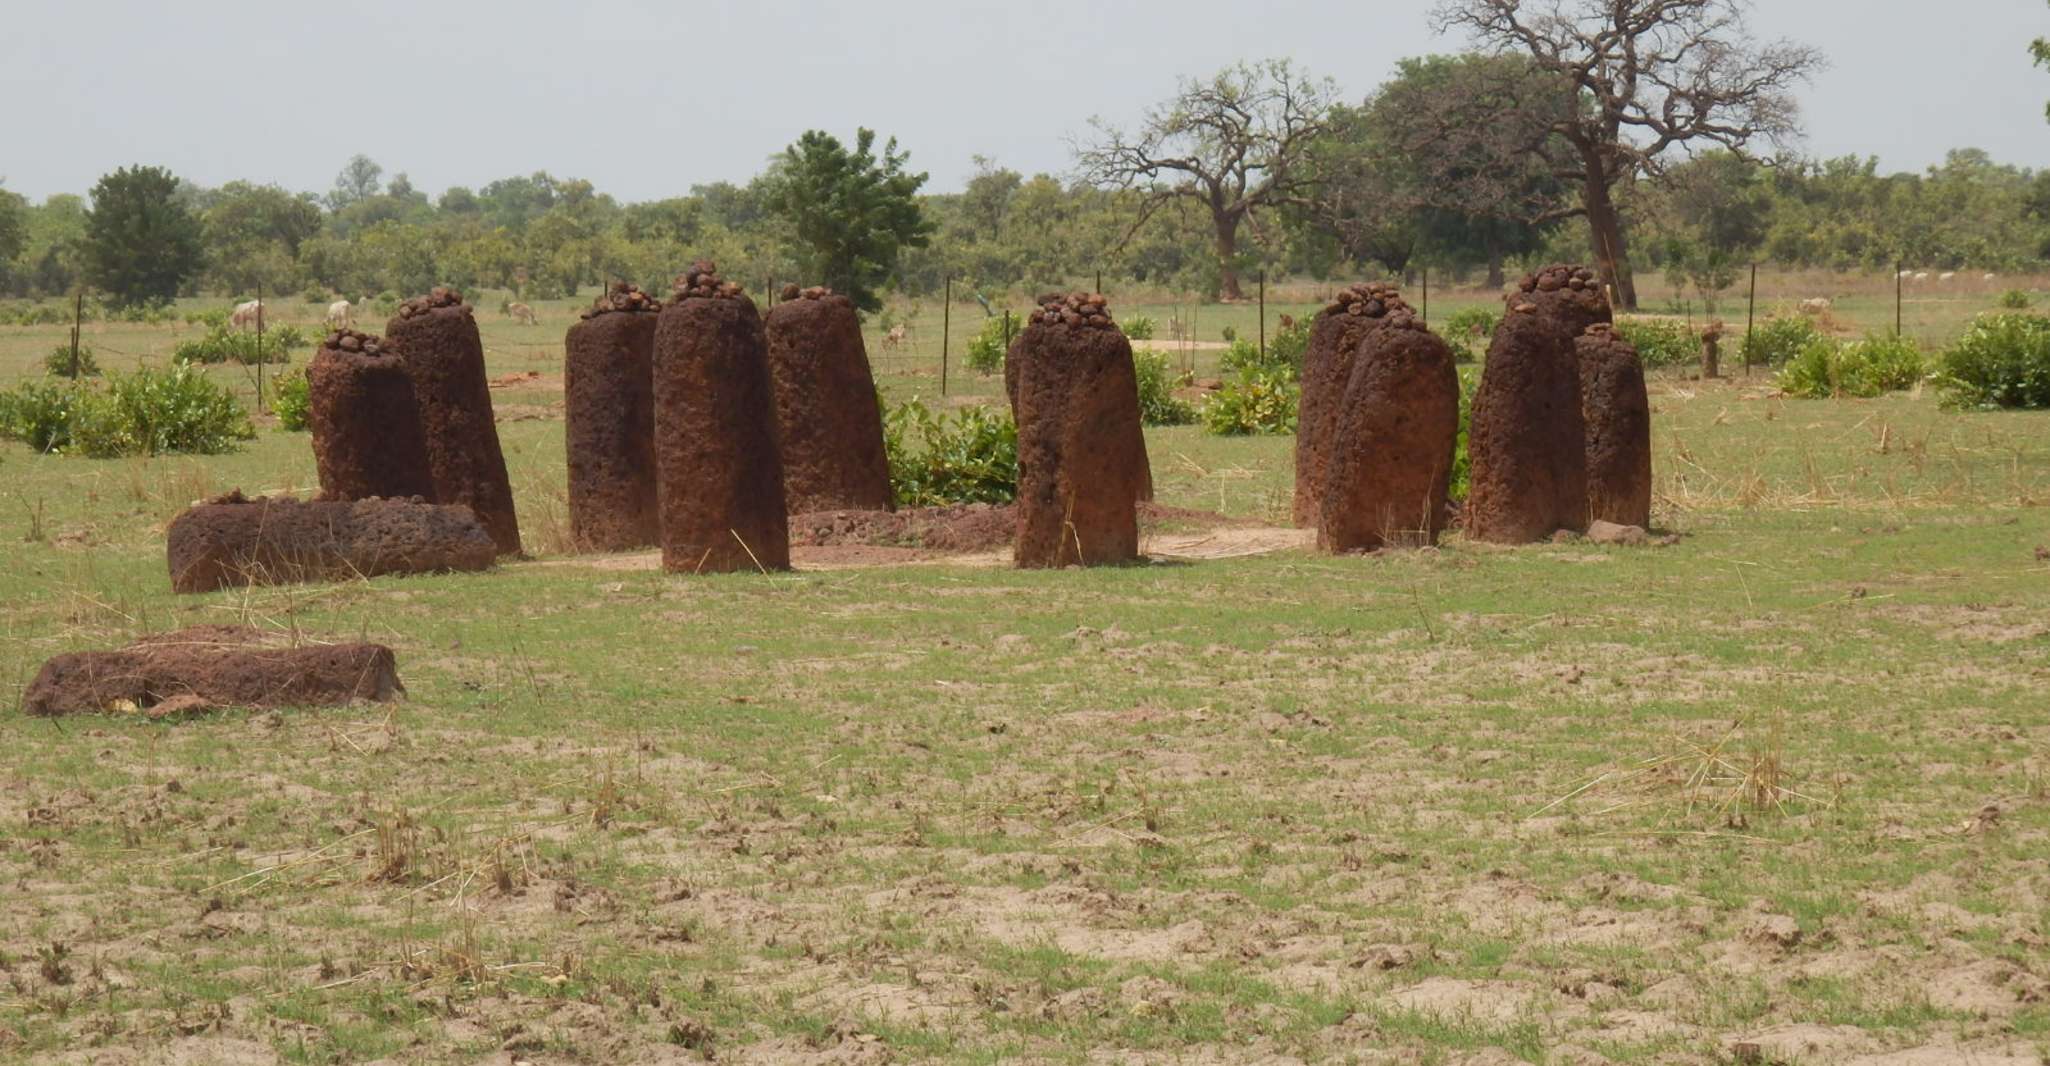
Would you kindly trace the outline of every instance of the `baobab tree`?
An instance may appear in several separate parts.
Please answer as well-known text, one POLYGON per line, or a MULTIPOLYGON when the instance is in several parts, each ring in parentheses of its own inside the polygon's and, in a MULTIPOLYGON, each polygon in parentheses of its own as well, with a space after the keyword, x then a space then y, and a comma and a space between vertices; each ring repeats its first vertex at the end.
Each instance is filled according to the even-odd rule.
POLYGON ((1155 210, 1175 201, 1195 201, 1209 212, 1220 269, 1219 295, 1226 300, 1243 298, 1238 275, 1239 229, 1243 222, 1257 225, 1256 212, 1305 203, 1312 180, 1304 160, 1313 143, 1326 132, 1337 87, 1327 79, 1313 79, 1283 58, 1228 68, 1205 82, 1184 82, 1175 97, 1148 110, 1140 127, 1132 134, 1092 119, 1093 139, 1075 148, 1081 180, 1100 187, 1136 190, 1142 193, 1140 218, 1129 230, 1134 233, 1155 210))
POLYGON ((1661 157, 1675 147, 1719 146, 1740 154, 1756 140, 1781 146, 1798 136, 1797 105, 1790 90, 1825 65, 1818 50, 1786 41, 1756 43, 1745 28, 1743 0, 1444 0, 1432 15, 1438 32, 1465 29, 1478 44, 1499 53, 1527 55, 1537 70, 1556 76, 1556 91, 1572 96, 1572 107, 1550 109, 1558 117, 1545 127, 1543 139, 1523 146, 1523 152, 1564 159, 1556 174, 1575 185, 1601 271, 1621 307, 1634 308, 1637 302, 1629 265, 1627 236, 1612 195, 1619 181, 1659 173, 1661 157), (1552 139, 1564 140, 1566 151, 1559 153, 1552 139))

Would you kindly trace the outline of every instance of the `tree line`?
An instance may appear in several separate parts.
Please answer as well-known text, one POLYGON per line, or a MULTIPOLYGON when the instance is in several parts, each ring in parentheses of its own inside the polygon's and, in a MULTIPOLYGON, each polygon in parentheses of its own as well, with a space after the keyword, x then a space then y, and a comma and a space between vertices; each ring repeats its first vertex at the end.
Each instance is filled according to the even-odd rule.
POLYGON ((662 291, 679 265, 706 256, 748 286, 828 283, 875 310, 884 291, 931 295, 950 278, 969 292, 1068 287, 1086 278, 1240 298, 1252 272, 1317 279, 1410 274, 1421 267, 1499 287, 1510 269, 1557 258, 1596 262, 1623 304, 1633 307, 1635 273, 1650 268, 1712 300, 1750 262, 1842 270, 1939 269, 2031 270, 2050 262, 2050 173, 2002 164, 1970 148, 1921 173, 1882 173, 1875 158, 1804 159, 1786 149, 1798 126, 1793 89, 1824 61, 1805 45, 1753 41, 1733 0, 1570 0, 1532 18, 1519 0, 1445 0, 1434 14, 1442 29, 1467 33, 1474 50, 1406 60, 1363 101, 1341 101, 1334 85, 1281 60, 1241 64, 1182 86, 1127 127, 1094 120, 1069 173, 1025 175, 982 157, 960 193, 930 193, 904 150, 864 128, 848 143, 820 130, 807 133, 746 183, 709 183, 665 199, 624 204, 586 180, 538 172, 430 195, 362 155, 348 161, 324 194, 237 181, 206 189, 147 165, 109 173, 86 195, 57 195, 34 205, 0 187, 0 294, 43 298, 89 287, 122 304, 206 293, 414 294, 435 284, 508 289, 527 299, 559 296, 619 278, 662 291))

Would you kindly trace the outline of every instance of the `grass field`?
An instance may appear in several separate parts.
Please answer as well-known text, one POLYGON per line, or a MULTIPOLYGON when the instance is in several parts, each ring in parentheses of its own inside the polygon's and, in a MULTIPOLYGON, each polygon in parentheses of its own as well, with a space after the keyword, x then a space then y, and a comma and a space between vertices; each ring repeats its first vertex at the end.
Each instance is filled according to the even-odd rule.
MULTIPOLYGON (((695 579, 662 575, 629 558, 564 556, 560 340, 571 306, 556 303, 531 328, 482 312, 493 373, 544 376, 494 393, 531 558, 490 573, 172 597, 163 567, 163 523, 208 492, 310 488, 308 438, 270 428, 231 456, 98 461, 0 451, 0 675, 11 698, 47 656, 204 621, 382 641, 396 648, 410 698, 388 707, 211 715, 179 723, 0 715, 0 1060, 91 1063, 430 1062, 1701 1062, 2040 1063, 2050 1044, 2050 415, 1943 411, 1928 394, 1859 401, 1789 401, 1765 379, 1653 381, 1658 523, 1679 538, 1663 549, 1564 544, 1333 558, 1302 551, 1101 571, 1019 572, 966 560, 695 579)), ((1277 523, 1291 487, 1290 440, 1214 438, 1189 428, 1148 431, 1161 502, 1277 523)), ((890 397, 937 394, 938 307, 927 307, 907 353, 875 353, 890 397)), ((188 327, 88 326, 104 367, 161 356, 188 327)), ((1910 305, 1914 335, 1945 339, 1998 293, 1963 290, 1910 305)), ((1859 329, 1891 324, 1891 286, 1834 294, 1781 278, 1775 301, 1827 294, 1859 329)), ((0 327, 0 386, 26 375, 64 330, 0 327)), ((1252 308, 1200 308, 1198 338, 1226 324, 1258 328, 1252 308)), ((949 374, 949 393, 996 395, 996 380, 949 374)), ((1173 304, 1116 307, 1166 322, 1173 304)), ((1486 298, 1433 297, 1432 315, 1486 298)))

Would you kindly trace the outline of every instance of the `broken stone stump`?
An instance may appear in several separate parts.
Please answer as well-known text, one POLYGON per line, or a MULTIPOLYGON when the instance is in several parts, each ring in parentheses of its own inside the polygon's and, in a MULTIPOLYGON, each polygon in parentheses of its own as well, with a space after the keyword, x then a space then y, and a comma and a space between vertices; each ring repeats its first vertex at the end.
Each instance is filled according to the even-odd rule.
POLYGON ((1298 528, 1319 528, 1320 501, 1338 411, 1352 376, 1353 365, 1362 340, 1392 316, 1410 312, 1395 286, 1381 283, 1365 283, 1341 290, 1314 319, 1303 360, 1297 426, 1293 519, 1298 528))
POLYGON ((155 718, 222 705, 249 707, 340 705, 354 700, 389 701, 402 692, 392 649, 378 644, 289 642, 248 627, 203 625, 143 638, 119 650, 63 654, 46 661, 23 695, 24 712, 35 717, 88 713, 142 713, 155 718))

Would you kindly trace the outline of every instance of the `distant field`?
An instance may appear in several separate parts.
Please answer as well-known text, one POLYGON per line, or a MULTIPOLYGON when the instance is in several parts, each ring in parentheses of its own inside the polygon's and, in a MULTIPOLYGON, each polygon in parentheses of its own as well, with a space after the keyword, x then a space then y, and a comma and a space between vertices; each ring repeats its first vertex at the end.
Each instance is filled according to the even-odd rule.
MULTIPOLYGON (((271 427, 230 456, 97 461, 0 448, 0 703, 10 703, 46 656, 203 621, 384 641, 396 649, 409 698, 389 707, 213 715, 189 722, 0 720, 0 1061, 87 1063, 1195 1062, 1686 1063, 2040 1063, 2050 1041, 2050 413, 1950 413, 1923 392, 1867 401, 1791 401, 1764 378, 1653 381, 1657 524, 1678 542, 1640 550, 1567 543, 1504 551, 1450 539, 1440 550, 1340 559, 1302 550, 1094 571, 1018 572, 974 558, 699 579, 663 575, 641 557, 564 555, 560 343, 576 305, 547 302, 538 326, 514 325, 479 297, 492 374, 542 376, 493 392, 531 558, 491 573, 173 597, 164 572, 163 523, 204 494, 312 487, 309 440, 271 427)), ((1160 502, 1267 527, 1286 519, 1291 440, 1148 431, 1160 502)), ((939 307, 927 304, 903 353, 869 345, 891 398, 938 394, 939 307)), ((1854 329, 1891 326, 1890 283, 1771 278, 1772 306, 1820 294, 1854 329)), ((1976 283, 1915 294, 1908 329, 1933 347, 2009 287, 1976 283)), ((191 327, 91 326, 103 367, 161 358, 191 327)), ((0 386, 27 376, 63 329, 0 327, 0 386)), ((1198 339, 1258 329, 1252 306, 1196 308, 1198 339)), ((993 398, 1001 382, 955 371, 948 392, 993 398)), ((1432 318, 1491 295, 1432 293, 1432 318)), ((1188 305, 1115 302, 1164 323, 1188 305)), ((981 309, 954 308, 956 358, 981 309)))

